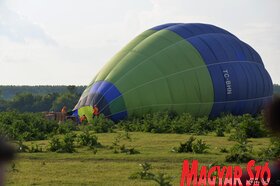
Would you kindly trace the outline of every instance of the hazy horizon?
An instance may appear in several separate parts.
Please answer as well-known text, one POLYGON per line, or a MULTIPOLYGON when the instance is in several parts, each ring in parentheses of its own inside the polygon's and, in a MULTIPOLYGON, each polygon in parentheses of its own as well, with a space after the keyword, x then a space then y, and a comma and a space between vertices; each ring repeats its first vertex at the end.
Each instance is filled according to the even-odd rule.
POLYGON ((22 1, 18 0, 0 0, 0 62, 2 69, 0 76, 0 85, 88 85, 95 75, 110 58, 131 40, 142 32, 154 26, 166 23, 175 22, 191 23, 196 22, 209 23, 223 28, 233 33, 239 38, 250 45, 261 55, 265 66, 272 78, 274 84, 280 84, 280 77, 279 73, 280 67, 280 46, 279 42, 280 38, 280 1, 274 0, 269 1, 261 0, 237 0, 233 1, 215 0, 208 2, 200 0, 195 1, 177 0, 172 1, 164 0, 154 0, 132 1, 127 0, 113 1, 106 0, 102 1, 46 0, 39 1, 33 0, 22 1))

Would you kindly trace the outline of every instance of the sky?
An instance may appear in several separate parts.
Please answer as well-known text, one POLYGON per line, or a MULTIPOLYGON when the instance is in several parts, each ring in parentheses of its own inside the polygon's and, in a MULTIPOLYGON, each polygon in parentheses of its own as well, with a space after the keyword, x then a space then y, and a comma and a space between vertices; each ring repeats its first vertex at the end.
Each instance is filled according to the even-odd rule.
POLYGON ((174 22, 191 23, 209 23, 223 28, 233 33, 242 40, 251 45, 261 56, 267 69, 271 76, 274 83, 280 83, 280 0, 274 0, 170 0, 86 0, 0 0, 0 85, 87 85, 110 58, 137 35, 146 30, 157 25, 174 22))

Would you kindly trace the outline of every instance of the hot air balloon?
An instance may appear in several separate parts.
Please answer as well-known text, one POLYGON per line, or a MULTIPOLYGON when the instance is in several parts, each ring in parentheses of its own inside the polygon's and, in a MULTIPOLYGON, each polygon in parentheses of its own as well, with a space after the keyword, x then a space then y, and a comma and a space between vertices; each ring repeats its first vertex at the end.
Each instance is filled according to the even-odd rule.
POLYGON ((115 55, 101 70, 85 90, 75 108, 78 115, 86 114, 91 119, 93 105, 97 105, 101 113, 116 122, 131 116, 142 116, 143 114, 168 110, 180 113, 187 112, 195 116, 205 116, 216 117, 223 113, 230 113, 234 115, 239 115, 247 113, 254 114, 258 113, 271 98, 273 90, 272 80, 265 67, 259 54, 251 47, 226 30, 209 24, 192 23, 188 24, 182 23, 173 23, 157 26, 145 31, 134 39, 115 55))

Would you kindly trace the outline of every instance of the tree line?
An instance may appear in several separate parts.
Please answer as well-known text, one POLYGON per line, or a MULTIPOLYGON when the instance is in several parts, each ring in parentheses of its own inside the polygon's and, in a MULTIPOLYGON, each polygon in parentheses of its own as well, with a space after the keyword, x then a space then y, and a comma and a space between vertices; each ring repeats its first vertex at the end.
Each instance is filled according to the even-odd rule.
POLYGON ((280 96, 280 85, 276 84, 275 83, 273 89, 274 87, 274 94, 279 94, 280 96))
POLYGON ((14 85, 2 86, 0 84, 0 98, 7 100, 11 99, 18 94, 24 93, 28 93, 34 95, 45 95, 55 93, 59 94, 68 92, 71 88, 75 87, 76 92, 79 94, 81 94, 86 87, 87 86, 75 86, 71 85, 67 86, 53 86, 49 85, 45 86, 41 85, 37 86, 12 86, 14 85))
POLYGON ((7 111, 30 112, 56 111, 60 111, 63 106, 65 106, 70 110, 73 108, 79 99, 80 96, 85 87, 79 86, 78 87, 74 86, 54 86, 51 93, 51 86, 38 86, 37 88, 40 90, 35 90, 36 86, 32 87, 22 86, 24 87, 11 87, 7 88, 9 92, 13 89, 16 91, 22 90, 22 92, 19 92, 9 99, 4 99, 3 92, 7 91, 7 89, 0 93, 0 112, 7 111))

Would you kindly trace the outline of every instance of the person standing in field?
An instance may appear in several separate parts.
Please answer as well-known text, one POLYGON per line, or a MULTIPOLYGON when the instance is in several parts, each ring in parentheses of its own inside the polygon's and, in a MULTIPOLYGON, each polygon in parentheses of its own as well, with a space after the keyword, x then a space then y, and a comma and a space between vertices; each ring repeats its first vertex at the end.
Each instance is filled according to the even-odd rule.
POLYGON ((82 125, 86 125, 88 122, 86 115, 85 114, 80 118, 80 122, 82 125))
POLYGON ((60 117, 59 121, 60 119, 60 122, 65 122, 67 114, 67 107, 65 106, 63 106, 62 110, 61 108, 61 113, 60 117))
POLYGON ((63 106, 62 110, 61 108, 61 113, 65 115, 67 114, 67 107, 65 106, 63 106))
POLYGON ((93 110, 93 118, 98 116, 100 113, 99 114, 99 110, 97 106, 98 105, 94 105, 93 110))

